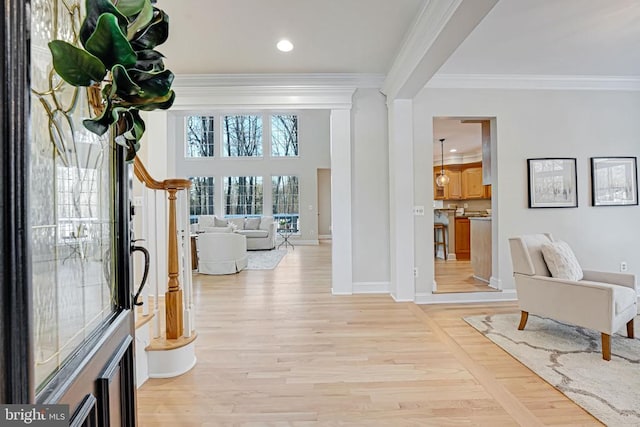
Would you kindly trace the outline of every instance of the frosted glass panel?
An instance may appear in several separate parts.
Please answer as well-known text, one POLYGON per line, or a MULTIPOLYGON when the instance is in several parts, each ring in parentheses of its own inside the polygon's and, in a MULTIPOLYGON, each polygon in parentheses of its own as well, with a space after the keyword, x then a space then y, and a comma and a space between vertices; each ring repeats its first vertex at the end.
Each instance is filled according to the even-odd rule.
POLYGON ((32 122, 31 142, 30 207, 34 324, 35 371, 36 383, 40 388, 46 381, 82 343, 114 311, 112 246, 114 227, 113 156, 108 137, 98 137, 85 129, 81 120, 93 116, 85 88, 73 88, 62 81, 52 72, 51 57, 46 44, 53 39, 64 39, 74 44, 80 21, 79 1, 35 0, 32 4, 31 112, 32 122))

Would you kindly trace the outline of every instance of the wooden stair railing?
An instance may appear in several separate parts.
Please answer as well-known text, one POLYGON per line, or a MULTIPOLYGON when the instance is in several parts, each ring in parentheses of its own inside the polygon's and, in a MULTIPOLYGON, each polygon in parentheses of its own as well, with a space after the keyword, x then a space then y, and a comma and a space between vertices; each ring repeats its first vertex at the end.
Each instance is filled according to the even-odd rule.
POLYGON ((163 190, 168 193, 169 207, 168 234, 168 284, 165 296, 166 330, 166 339, 177 339, 182 337, 184 331, 183 314, 183 292, 178 278, 179 274, 178 244, 177 239, 176 212, 176 195, 177 191, 190 189, 191 181, 184 179, 169 179, 162 181, 158 181, 151 177, 141 161, 136 157, 134 161, 134 174, 147 188, 155 190, 163 190))

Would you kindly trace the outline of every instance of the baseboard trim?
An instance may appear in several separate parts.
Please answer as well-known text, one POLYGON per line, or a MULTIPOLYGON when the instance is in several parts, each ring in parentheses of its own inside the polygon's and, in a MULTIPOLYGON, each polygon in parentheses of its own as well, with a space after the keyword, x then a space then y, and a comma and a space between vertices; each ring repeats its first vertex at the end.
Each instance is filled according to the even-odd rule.
POLYGON ((306 246, 315 246, 319 245, 319 240, 304 240, 290 239, 289 242, 293 244, 295 247, 295 245, 306 246))
POLYGON ((320 240, 332 240, 332 235, 319 235, 318 238, 320 240))
POLYGON ((430 293, 417 293, 415 299, 415 304, 436 304, 459 303, 477 303, 488 302, 511 301, 517 300, 517 294, 515 289, 510 289, 499 292, 479 292, 457 293, 436 294, 430 293))
POLYGON ((447 259, 448 260, 454 261, 457 260, 456 254, 454 253, 449 253, 447 259))
POLYGON ((485 279, 475 275, 472 275, 473 278, 477 280, 481 281, 485 283, 490 284, 490 280, 485 279))
POLYGON ((353 294, 389 294, 390 282, 353 282, 353 294))
POLYGON ((489 286, 495 289, 502 289, 502 280, 494 276, 492 276, 490 277, 489 286))

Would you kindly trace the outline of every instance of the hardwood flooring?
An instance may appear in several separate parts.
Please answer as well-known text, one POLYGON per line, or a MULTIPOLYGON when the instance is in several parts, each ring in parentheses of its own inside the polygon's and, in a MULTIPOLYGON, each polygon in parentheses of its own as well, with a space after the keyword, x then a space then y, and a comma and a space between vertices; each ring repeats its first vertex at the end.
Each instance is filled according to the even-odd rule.
POLYGON ((195 276, 197 350, 198 363, 191 371, 177 378, 148 380, 138 391, 138 421, 141 426, 392 426, 474 426, 601 425, 595 419, 465 323, 461 317, 474 314, 518 311, 513 303, 470 305, 441 305, 419 306, 412 303, 396 303, 387 295, 331 296, 330 243, 318 247, 298 246, 289 252, 274 271, 254 270, 228 276, 195 276))
POLYGON ((486 283, 473 277, 473 270, 471 265, 471 261, 446 261, 439 259, 434 260, 435 274, 435 280, 437 284, 437 289, 436 293, 482 292, 500 292, 496 289, 492 288, 486 283))

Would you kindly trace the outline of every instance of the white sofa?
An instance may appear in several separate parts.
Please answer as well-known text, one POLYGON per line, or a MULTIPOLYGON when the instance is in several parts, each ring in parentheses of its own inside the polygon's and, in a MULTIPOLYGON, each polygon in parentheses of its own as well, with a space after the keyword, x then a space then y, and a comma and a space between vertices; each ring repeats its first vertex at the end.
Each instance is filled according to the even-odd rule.
POLYGON ((276 247, 277 225, 272 216, 268 216, 245 218, 219 218, 214 215, 201 215, 198 219, 198 231, 206 233, 211 232, 234 233, 242 235, 246 237, 247 250, 270 250, 276 247))
POLYGON ((571 280, 553 277, 543 255, 543 245, 554 241, 550 234, 534 234, 509 238, 514 275, 521 315, 519 330, 524 329, 529 313, 569 323, 601 332, 603 360, 611 360, 611 335, 626 325, 628 338, 633 338, 634 332, 633 320, 638 313, 636 276, 631 274, 582 270, 583 280, 571 280))
POLYGON ((212 232, 199 234, 197 238, 198 262, 198 269, 199 273, 204 274, 218 275, 225 274, 234 274, 246 268, 248 263, 246 239, 244 236, 234 233, 220 233, 212 232))

